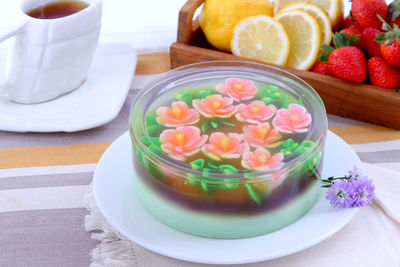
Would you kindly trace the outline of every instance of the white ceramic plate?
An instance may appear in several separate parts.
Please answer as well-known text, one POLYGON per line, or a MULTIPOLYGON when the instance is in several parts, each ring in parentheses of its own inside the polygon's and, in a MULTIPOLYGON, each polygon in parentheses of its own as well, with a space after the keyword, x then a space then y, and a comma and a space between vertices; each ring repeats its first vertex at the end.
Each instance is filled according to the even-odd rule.
MULTIPOLYGON (((137 58, 136 53, 133 47, 129 45, 120 43, 99 43, 90 69, 86 80, 80 87, 70 93, 50 101, 38 104, 20 104, 6 100, 0 100, 0 130, 20 132, 71 132, 89 129, 103 125, 114 119, 118 114, 124 102, 129 91, 132 78, 135 70, 137 58)), ((4 75, 4 66, 0 66, 0 80, 4 75)), ((5 62, 5 53, 1 53, 0 62, 5 62)))
MULTIPOLYGON (((273 259, 291 254, 308 248, 326 239, 338 231, 350 221, 357 212, 357 208, 347 209, 332 209, 323 192, 317 203, 306 215, 296 222, 278 231, 265 235, 252 238, 228 240, 204 238, 187 234, 168 227, 154 218, 141 206, 133 188, 134 170, 132 164, 132 147, 129 134, 125 133, 112 144, 102 156, 96 168, 94 175, 94 190, 96 201, 102 213, 110 224, 128 238, 140 245, 148 249, 163 255, 187 261, 214 264, 235 264, 248 263, 273 259)), ((324 159, 326 163, 322 173, 323 177, 344 175, 355 165, 362 168, 360 160, 350 147, 341 139, 329 131, 326 145, 324 159)))

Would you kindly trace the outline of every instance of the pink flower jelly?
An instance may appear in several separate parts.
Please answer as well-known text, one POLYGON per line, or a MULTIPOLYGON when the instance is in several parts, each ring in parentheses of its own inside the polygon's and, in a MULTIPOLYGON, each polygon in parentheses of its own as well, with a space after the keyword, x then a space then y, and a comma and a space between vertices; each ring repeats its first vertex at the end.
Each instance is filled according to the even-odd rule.
POLYGON ((249 62, 217 61, 190 65, 167 72, 146 86, 138 95, 132 105, 130 119, 130 133, 134 150, 133 161, 135 172, 135 189, 142 204, 150 214, 168 226, 190 234, 213 238, 243 238, 267 234, 295 222, 310 210, 319 197, 320 189, 319 175, 322 169, 324 144, 327 130, 327 120, 324 105, 317 93, 305 82, 291 74, 276 68, 249 62))

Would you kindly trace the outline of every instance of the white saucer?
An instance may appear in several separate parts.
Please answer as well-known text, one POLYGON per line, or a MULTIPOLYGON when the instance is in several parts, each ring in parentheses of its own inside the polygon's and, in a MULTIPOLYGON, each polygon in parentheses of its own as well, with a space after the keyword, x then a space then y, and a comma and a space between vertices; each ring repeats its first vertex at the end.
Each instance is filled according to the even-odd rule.
MULTIPOLYGON (((132 78, 135 70, 137 58, 136 52, 132 46, 120 43, 99 43, 90 69, 86 80, 80 87, 70 93, 50 101, 38 104, 20 104, 10 101, 4 100, 0 100, 0 130, 20 132, 71 132, 89 129, 103 125, 114 119, 118 114, 124 102, 129 91, 132 78)), ((4 54, 2 52, 0 62, 5 62, 4 54)), ((0 79, 3 77, 4 69, 0 69, 0 79)))
MULTIPOLYGON (((317 203, 306 215, 296 222, 278 231, 262 236, 252 238, 228 240, 204 238, 187 234, 173 229, 163 224, 151 216, 140 204, 133 187, 134 172, 132 164, 132 147, 129 134, 125 133, 112 144, 102 156, 96 168, 94 175, 94 190, 96 201, 103 215, 112 226, 128 238, 140 245, 159 254, 187 261, 214 264, 238 264, 255 262, 273 259, 291 254, 308 248, 326 239, 338 231, 348 223, 359 210, 355 208, 347 209, 332 209, 323 192, 317 203)), ((362 168, 360 160, 350 147, 341 139, 329 131, 325 151, 325 165, 322 173, 323 177, 344 175, 355 165, 362 168)))

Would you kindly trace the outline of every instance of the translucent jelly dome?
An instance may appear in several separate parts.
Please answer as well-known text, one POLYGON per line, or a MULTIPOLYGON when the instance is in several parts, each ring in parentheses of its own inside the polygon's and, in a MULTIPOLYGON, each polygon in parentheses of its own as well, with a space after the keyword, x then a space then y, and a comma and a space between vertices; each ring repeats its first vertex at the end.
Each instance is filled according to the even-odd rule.
POLYGON ((326 132, 326 118, 324 106, 315 91, 299 79, 289 74, 276 69, 252 63, 230 62, 214 62, 197 64, 173 71, 153 83, 138 96, 132 109, 131 127, 139 129, 132 133, 132 137, 137 139, 139 145, 156 159, 185 171, 205 171, 217 174, 226 172, 230 174, 254 172, 267 172, 279 170, 305 158, 324 140, 326 132), (261 66, 269 71, 255 69, 261 66), (224 167, 219 168, 218 163, 224 167))

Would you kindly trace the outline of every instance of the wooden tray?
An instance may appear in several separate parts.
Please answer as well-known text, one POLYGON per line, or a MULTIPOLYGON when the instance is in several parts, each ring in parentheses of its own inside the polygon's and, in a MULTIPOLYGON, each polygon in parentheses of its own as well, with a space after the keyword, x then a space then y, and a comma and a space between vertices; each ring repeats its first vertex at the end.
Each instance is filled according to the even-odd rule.
POLYGON ((369 122, 397 129, 400 129, 400 93, 367 84, 358 84, 333 77, 307 71, 298 70, 286 67, 269 64, 262 62, 235 56, 231 54, 219 51, 212 47, 207 41, 199 26, 198 19, 193 20, 194 13, 205 0, 188 0, 181 9, 179 14, 178 35, 177 42, 173 43, 170 48, 170 53, 171 67, 174 68, 193 63, 205 61, 220 60, 244 60, 256 62, 277 67, 292 73, 300 77, 308 83, 316 90, 323 100, 328 113, 363 121, 369 122))

